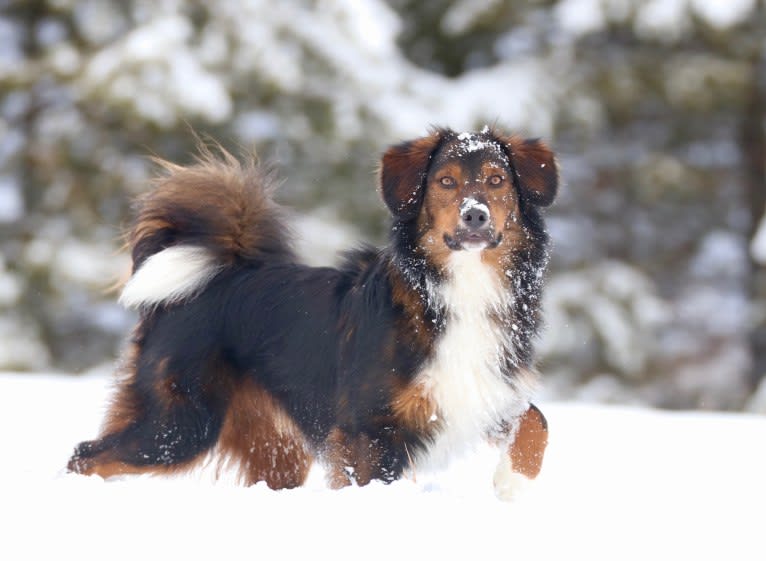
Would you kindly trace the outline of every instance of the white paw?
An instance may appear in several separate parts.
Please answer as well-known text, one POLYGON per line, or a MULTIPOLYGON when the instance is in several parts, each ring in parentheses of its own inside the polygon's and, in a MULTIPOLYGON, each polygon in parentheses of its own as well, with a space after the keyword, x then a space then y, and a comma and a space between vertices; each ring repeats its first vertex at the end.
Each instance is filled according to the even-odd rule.
POLYGON ((518 499, 523 493, 525 489, 529 487, 531 480, 522 474, 513 472, 509 455, 503 453, 494 475, 493 480, 494 490, 496 495, 500 500, 507 501, 512 501, 518 499))

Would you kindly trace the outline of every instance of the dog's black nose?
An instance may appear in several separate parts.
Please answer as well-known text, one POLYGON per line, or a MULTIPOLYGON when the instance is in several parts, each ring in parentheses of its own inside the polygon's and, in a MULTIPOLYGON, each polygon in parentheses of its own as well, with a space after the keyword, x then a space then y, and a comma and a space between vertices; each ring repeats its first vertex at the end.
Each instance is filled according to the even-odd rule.
POLYGON ((462 221, 469 230, 476 230, 481 228, 487 226, 489 220, 489 216, 485 206, 483 205, 475 205, 464 210, 461 214, 462 221))

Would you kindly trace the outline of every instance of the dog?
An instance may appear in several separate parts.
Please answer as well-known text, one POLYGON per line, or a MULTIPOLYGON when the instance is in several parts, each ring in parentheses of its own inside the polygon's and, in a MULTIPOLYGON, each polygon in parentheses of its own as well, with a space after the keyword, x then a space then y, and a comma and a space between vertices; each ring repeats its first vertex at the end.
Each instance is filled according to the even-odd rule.
POLYGON ((79 443, 67 467, 72 472, 109 477, 124 474, 169 474, 190 469, 213 455, 221 466, 235 466, 241 484, 264 482, 273 490, 302 486, 315 460, 324 465, 329 488, 380 481, 388 483, 417 471, 436 468, 485 441, 501 449, 493 486, 500 497, 509 498, 540 471, 547 442, 547 421, 531 402, 538 377, 533 365, 533 344, 540 327, 540 302, 549 244, 540 209, 553 203, 559 182, 556 158, 546 144, 484 127, 480 132, 458 133, 446 128, 432 129, 427 136, 390 147, 382 157, 378 177, 381 196, 392 216, 390 241, 384 249, 363 246, 346 254, 338 268, 301 265, 292 250, 288 216, 273 200, 275 177, 253 159, 240 161, 222 149, 202 148, 196 162, 185 167, 166 162, 153 190, 139 200, 128 240, 132 256, 132 274, 121 292, 120 303, 139 312, 139 319, 122 358, 116 389, 98 439, 79 443))

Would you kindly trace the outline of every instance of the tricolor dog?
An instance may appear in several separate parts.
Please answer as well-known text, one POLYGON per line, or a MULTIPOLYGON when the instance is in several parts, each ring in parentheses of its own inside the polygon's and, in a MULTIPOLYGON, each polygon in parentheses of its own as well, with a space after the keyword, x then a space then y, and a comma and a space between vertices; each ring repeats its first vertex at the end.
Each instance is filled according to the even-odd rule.
POLYGON ((153 189, 140 200, 129 238, 134 270, 121 295, 121 302, 141 315, 119 370, 118 384, 99 438, 79 444, 67 467, 82 474, 171 473, 191 468, 212 454, 227 466, 235 465, 244 485, 264 481, 274 489, 301 486, 315 460, 325 466, 329 486, 364 485, 374 479, 390 482, 410 472, 440 466, 480 442, 497 445, 500 459, 494 482, 498 495, 511 496, 518 482, 538 475, 547 441, 546 419, 531 402, 537 379, 533 364, 533 343, 539 329, 541 293, 548 256, 548 240, 540 210, 554 201, 559 177, 554 155, 544 143, 486 129, 477 133, 457 133, 445 128, 389 148, 382 157, 378 188, 393 218, 387 247, 349 251, 338 268, 301 265, 291 248, 289 221, 272 198, 273 178, 253 161, 242 163, 225 152, 204 149, 195 164, 184 168, 168 163, 153 189))

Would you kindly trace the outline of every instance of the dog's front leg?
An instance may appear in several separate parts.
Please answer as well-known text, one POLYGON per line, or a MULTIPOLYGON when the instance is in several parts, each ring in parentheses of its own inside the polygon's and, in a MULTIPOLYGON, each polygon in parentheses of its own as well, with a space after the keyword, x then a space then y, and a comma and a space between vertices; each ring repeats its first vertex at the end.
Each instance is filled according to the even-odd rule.
POLYGON ((529 480, 536 478, 541 469, 544 455, 548 440, 547 421, 539 409, 531 403, 526 412, 513 422, 508 425, 506 432, 501 440, 502 444, 501 458, 495 473, 493 482, 496 495, 503 500, 513 500, 529 480))

